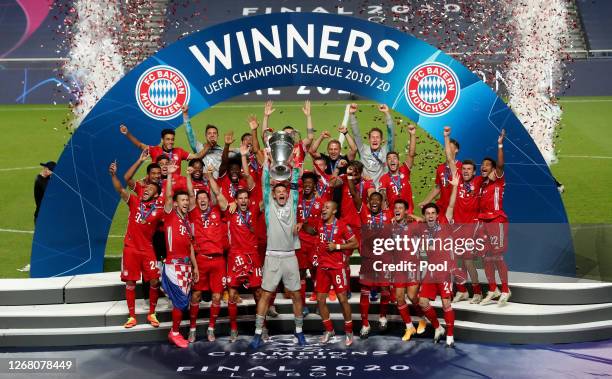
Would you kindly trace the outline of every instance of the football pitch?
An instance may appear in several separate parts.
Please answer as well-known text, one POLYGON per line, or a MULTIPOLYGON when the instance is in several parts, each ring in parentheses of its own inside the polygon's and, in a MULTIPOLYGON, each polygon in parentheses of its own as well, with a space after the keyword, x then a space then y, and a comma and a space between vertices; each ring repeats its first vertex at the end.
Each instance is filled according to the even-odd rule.
MULTIPOLYGON (((5 260, 0 269, 0 278, 28 277, 28 273, 21 273, 16 270, 29 262, 34 225, 33 214, 35 207, 33 196, 33 182, 40 169, 39 163, 57 159, 70 137, 70 131, 66 126, 71 114, 66 105, 0 105, 0 126, 5 146, 0 157, 0 255, 5 260)), ((563 198, 570 222, 574 224, 612 224, 612 196, 609 191, 612 186, 612 133, 609 126, 612 120, 612 97, 570 97, 559 100, 564 110, 563 119, 558 129, 557 148, 559 162, 552 166, 553 175, 566 187, 563 198)), ((219 126, 221 143, 225 132, 233 129, 236 140, 233 146, 237 148, 241 134, 249 130, 246 121, 248 114, 256 114, 261 121, 263 102, 232 102, 219 104, 193 118, 192 123, 198 138, 202 140, 205 124, 213 124, 219 126)), ((441 145, 419 128, 417 151, 412 177, 412 184, 416 203, 424 197, 433 184, 435 166, 443 160, 441 145)), ((111 228, 106 251, 105 270, 117 270, 122 247, 122 238, 126 226, 127 208, 120 203, 111 228)), ((312 102, 313 123, 318 132, 329 129, 335 137, 335 127, 342 119, 346 101, 312 102)), ((305 119, 301 110, 302 102, 276 102, 270 125, 276 129, 286 125, 297 127, 305 136, 305 119)), ((384 119, 374 103, 362 100, 358 117, 363 136, 373 126, 384 128, 384 119)), ((406 118, 395 114, 398 124, 396 149, 403 153, 407 147, 406 118)), ((177 131, 177 146, 189 149, 184 128, 177 131)), ((117 129, 117 138, 124 138, 117 129)), ((588 260, 595 257, 583 257, 588 260)))

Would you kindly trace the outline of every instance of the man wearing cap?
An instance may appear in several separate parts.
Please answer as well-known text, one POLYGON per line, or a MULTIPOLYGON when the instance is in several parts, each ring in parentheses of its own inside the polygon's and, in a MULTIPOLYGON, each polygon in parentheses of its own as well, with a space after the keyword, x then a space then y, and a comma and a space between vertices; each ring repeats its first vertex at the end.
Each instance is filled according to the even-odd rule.
POLYGON ((52 174, 56 166, 56 162, 51 161, 44 163, 39 163, 43 168, 41 172, 37 175, 34 186, 34 195, 36 206, 34 214, 34 220, 36 224, 36 222, 40 207, 47 185, 52 174))

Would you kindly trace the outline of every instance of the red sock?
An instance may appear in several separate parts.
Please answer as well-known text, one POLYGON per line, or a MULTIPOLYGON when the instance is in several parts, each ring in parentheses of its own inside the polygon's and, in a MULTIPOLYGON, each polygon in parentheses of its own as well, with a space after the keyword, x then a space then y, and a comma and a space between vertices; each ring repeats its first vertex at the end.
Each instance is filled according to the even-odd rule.
POLYGON ((155 313, 155 311, 157 303, 159 296, 159 285, 156 287, 150 286, 149 293, 149 304, 150 302, 149 314, 151 314, 155 313))
POLYGON ((353 327, 352 320, 350 321, 345 321, 344 328, 345 333, 352 333, 353 331, 353 327))
POLYGON ((396 295, 396 291, 394 286, 390 286, 389 288, 390 296, 390 302, 392 303, 396 303, 397 300, 396 295))
POLYGON ((235 302, 229 301, 228 304, 228 311, 230 322, 230 329, 232 330, 236 330, 238 329, 237 322, 237 316, 238 310, 237 305, 235 302))
POLYGON ((489 287, 489 291, 495 291, 497 287, 495 279, 495 267, 494 263, 490 260, 485 258, 484 263, 484 268, 489 287))
POLYGON ((384 290, 381 292, 380 313, 380 317, 386 317, 390 300, 390 293, 388 290, 384 290))
POLYGON ((196 324, 197 318, 199 311, 199 303, 190 303, 189 313, 190 317, 190 328, 192 329, 196 328, 196 324))
POLYGON ((420 317, 424 317, 424 314, 422 308, 419 306, 418 301, 414 301, 409 307, 410 313, 416 316, 420 317))
POLYGON ((501 282, 502 292, 508 293, 509 291, 508 280, 508 268, 502 256, 500 256, 496 262, 495 260, 495 265, 499 274, 501 282))
POLYGON ((407 324, 411 323, 411 319, 408 307, 408 304, 405 303, 399 306, 398 307, 398 311, 404 323, 407 324))
POLYGON ((368 318, 370 301, 369 300, 370 295, 370 291, 369 287, 365 286, 362 286, 361 290, 360 301, 360 308, 362 324, 364 326, 369 326, 369 322, 368 318))
POLYGON ((211 329, 214 329, 216 322, 216 320, 220 312, 220 304, 219 302, 215 303, 214 300, 211 304, 210 311, 209 326, 207 326, 211 329))
POLYGON ((446 335, 449 336, 453 336, 454 327, 455 315, 454 309, 451 307, 444 309, 444 318, 446 326, 446 335))
POLYGON ((125 295, 130 317, 136 317, 135 310, 135 286, 127 285, 126 284, 125 291, 125 295))
POLYGON ((422 310, 426 318, 431 322, 432 326, 436 329, 440 326, 435 310, 429 305, 426 307, 422 308, 422 310))
POLYGON ((183 315, 183 311, 180 309, 174 307, 172 310, 172 327, 171 331, 177 333, 179 332, 179 327, 182 320, 183 315))
POLYGON ((306 300, 305 302, 306 296, 306 281, 307 280, 303 279, 299 281, 301 285, 300 292, 302 303, 304 305, 306 304, 306 300))
POLYGON ((325 320, 323 320, 323 325, 326 331, 330 332, 334 330, 332 321, 329 319, 325 320))
POLYGON ((475 294, 482 294, 482 289, 480 284, 478 283, 472 283, 472 287, 474 295, 475 294))
POLYGON ((466 286, 463 284, 456 284, 457 290, 457 292, 466 292, 467 290, 466 286))

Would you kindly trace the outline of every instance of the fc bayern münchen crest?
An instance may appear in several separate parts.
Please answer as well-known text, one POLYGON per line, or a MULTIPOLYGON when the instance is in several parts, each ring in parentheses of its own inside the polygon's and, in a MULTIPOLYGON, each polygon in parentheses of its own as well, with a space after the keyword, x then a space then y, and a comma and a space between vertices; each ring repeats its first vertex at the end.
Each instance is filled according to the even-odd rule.
POLYGON ((435 62, 433 63, 426 63, 417 67, 408 75, 405 85, 405 95, 408 102, 413 109, 419 114, 424 116, 435 117, 443 115, 452 109, 457 103, 460 94, 459 81, 455 73, 448 66, 435 62))
POLYGON ((154 119, 163 121, 172 119, 180 115, 182 106, 188 103, 190 95, 189 85, 186 79, 182 73, 176 69, 169 66, 162 65, 152 67, 141 75, 136 85, 135 94, 139 107, 145 114, 154 119))

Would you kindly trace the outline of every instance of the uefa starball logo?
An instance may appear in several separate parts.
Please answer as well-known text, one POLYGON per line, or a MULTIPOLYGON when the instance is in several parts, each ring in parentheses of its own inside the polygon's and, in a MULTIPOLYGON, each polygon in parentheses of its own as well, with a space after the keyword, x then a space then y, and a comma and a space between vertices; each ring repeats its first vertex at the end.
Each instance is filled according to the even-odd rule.
POLYGON ((450 111, 457 104, 460 94, 459 81, 455 73, 447 66, 443 64, 435 62, 436 63, 426 63, 417 67, 408 75, 405 85, 405 95, 408 102, 413 109, 419 114, 424 116, 435 117, 443 115, 450 111))
POLYGON ((138 105, 143 112, 148 116, 154 119, 163 121, 172 119, 181 114, 181 109, 183 105, 188 104, 190 96, 189 84, 183 74, 175 68, 169 66, 161 65, 152 67, 142 74, 137 83, 135 93, 138 105))

